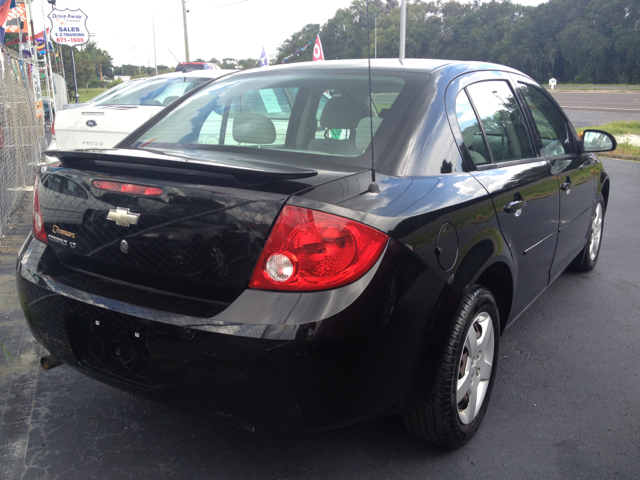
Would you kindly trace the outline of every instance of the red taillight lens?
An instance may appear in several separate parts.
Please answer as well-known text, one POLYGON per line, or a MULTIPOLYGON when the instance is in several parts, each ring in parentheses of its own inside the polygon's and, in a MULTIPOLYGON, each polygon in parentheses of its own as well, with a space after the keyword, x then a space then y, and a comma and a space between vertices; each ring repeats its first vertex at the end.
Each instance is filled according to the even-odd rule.
POLYGON ((323 212, 291 206, 285 206, 280 214, 264 248, 249 285, 252 288, 275 290, 304 291, 321 290, 339 287, 355 281, 370 269, 380 256, 387 242, 388 236, 372 228, 354 221, 323 212))
POLYGON ((162 189, 155 187, 150 187, 139 185, 116 182, 94 180, 92 183, 94 187, 105 190, 123 193, 148 196, 159 196, 163 193, 162 189))
POLYGON ((55 136, 55 120, 52 124, 51 131, 51 135, 54 136, 55 136))
POLYGON ((34 236, 39 240, 43 242, 48 244, 48 241, 41 213, 40 205, 39 200, 39 177, 37 174, 36 176, 34 188, 33 203, 33 228, 34 236))

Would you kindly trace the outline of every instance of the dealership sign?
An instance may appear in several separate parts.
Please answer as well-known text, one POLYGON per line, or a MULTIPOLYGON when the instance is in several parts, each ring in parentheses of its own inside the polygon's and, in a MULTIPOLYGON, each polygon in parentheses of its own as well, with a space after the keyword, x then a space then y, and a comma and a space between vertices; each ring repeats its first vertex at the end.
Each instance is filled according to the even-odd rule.
POLYGON ((51 40, 59 44, 72 46, 83 45, 89 42, 90 37, 89 32, 86 26, 87 15, 79 9, 75 10, 66 9, 64 10, 53 10, 48 16, 52 23, 51 36, 51 40))

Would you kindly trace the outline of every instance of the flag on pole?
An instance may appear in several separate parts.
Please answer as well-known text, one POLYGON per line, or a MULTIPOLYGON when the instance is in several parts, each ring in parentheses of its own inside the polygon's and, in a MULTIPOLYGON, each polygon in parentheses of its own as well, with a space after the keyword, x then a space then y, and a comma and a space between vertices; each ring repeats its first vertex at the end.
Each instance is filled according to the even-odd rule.
MULTIPOLYGON (((7 24, 5 31, 8 33, 19 33, 21 30, 24 34, 28 32, 27 25, 27 17, 25 4, 21 4, 15 5, 14 0, 4 0, 8 3, 12 4, 16 7, 10 9, 3 20, 1 12, 0 15, 0 25, 3 25, 6 20, 7 24)), ((0 11, 2 11, 2 6, 0 6, 0 11)), ((0 5, 1 5, 2 0, 0 0, 0 5)))
POLYGON ((10 10, 16 7, 15 0, 0 0, 0 27, 3 26, 8 17, 10 10))
POLYGON ((313 52, 313 61, 317 61, 324 60, 324 56, 321 41, 318 33, 316 38, 314 47, 313 52))
POLYGON ((260 67, 264 67, 269 66, 268 59, 264 48, 263 46, 261 57, 260 55, 259 64, 260 67))
POLYGON ((4 38, 5 30, 3 26, 8 16, 11 9, 15 7, 15 0, 0 0, 0 45, 4 45, 4 38))

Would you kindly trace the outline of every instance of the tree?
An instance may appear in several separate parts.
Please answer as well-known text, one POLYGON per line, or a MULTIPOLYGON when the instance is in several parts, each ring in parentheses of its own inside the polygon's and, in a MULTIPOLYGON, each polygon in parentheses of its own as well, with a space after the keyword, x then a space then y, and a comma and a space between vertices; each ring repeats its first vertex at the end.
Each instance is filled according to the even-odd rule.
MULTIPOLYGON (((320 24, 308 24, 301 30, 293 34, 290 38, 286 40, 277 48, 277 52, 275 60, 269 63, 274 63, 279 64, 287 57, 293 54, 299 49, 314 39, 320 31, 320 24)), ((297 55, 287 60, 287 63, 294 63, 304 61, 311 61, 312 49, 309 48, 305 51, 301 52, 297 55)))

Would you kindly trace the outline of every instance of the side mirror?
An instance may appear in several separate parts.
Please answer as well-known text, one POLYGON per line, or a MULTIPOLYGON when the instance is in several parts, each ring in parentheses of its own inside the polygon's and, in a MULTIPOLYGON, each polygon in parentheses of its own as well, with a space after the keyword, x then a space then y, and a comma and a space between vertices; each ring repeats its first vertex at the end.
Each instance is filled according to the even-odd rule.
POLYGON ((583 131, 580 135, 583 149, 584 152, 603 152, 612 151, 617 148, 617 141, 612 135, 604 131, 588 129, 583 131))

